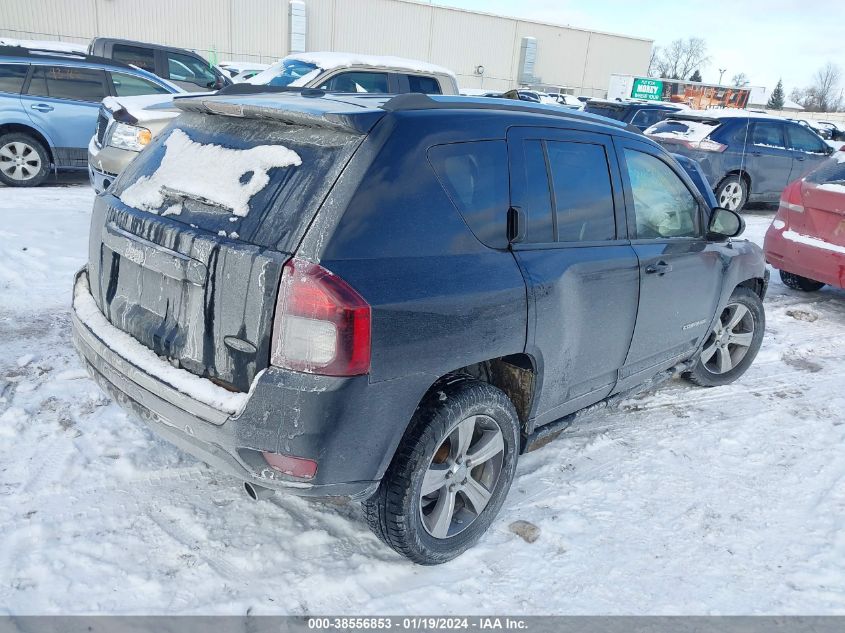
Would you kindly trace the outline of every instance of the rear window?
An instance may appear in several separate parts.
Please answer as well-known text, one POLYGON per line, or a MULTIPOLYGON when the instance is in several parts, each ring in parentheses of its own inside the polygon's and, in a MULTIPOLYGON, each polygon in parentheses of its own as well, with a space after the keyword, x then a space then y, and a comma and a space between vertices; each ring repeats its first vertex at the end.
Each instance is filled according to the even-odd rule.
POLYGON ((18 94, 20 93, 28 70, 28 65, 24 64, 0 64, 0 92, 4 92, 18 94))
POLYGON ((839 152, 832 158, 824 163, 816 170, 812 172, 806 177, 806 181, 816 184, 832 184, 845 185, 845 153, 839 152))
POLYGON ((441 89, 439 83, 434 77, 414 75, 407 75, 410 92, 428 94, 441 94, 441 89))
POLYGON ((718 128, 720 123, 715 121, 667 119, 652 126, 646 130, 646 135, 667 138, 674 138, 693 142, 700 141, 704 139, 718 128))
POLYGON ((155 53, 153 49, 144 48, 120 44, 115 44, 112 49, 112 58, 117 61, 137 67, 150 72, 155 73, 155 53))
POLYGON ((619 107, 611 105, 597 104, 592 104, 588 103, 584 109, 585 112, 603 116, 617 120, 623 120, 626 111, 626 107, 619 107))
POLYGON ((428 151, 428 157, 441 185, 476 237, 485 245, 495 248, 507 247, 506 215, 509 204, 509 183, 507 149, 505 140, 490 140, 432 146, 428 151))
POLYGON ((311 220, 345 164, 359 144, 361 137, 336 131, 276 123, 264 120, 184 113, 171 128, 163 133, 123 171, 112 190, 128 206, 179 221, 185 225, 254 244, 290 251, 301 232, 311 220))

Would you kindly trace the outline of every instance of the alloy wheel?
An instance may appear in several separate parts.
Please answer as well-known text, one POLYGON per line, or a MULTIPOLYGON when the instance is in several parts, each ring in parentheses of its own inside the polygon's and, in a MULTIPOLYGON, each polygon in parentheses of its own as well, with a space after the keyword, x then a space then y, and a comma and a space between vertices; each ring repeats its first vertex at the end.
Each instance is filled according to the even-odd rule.
POLYGON ((13 141, 0 148, 0 170, 8 177, 17 181, 26 181, 35 178, 41 170, 42 162, 39 153, 29 144, 19 141, 13 141))
POLYGON ((719 206, 735 211, 738 210, 743 198, 743 186, 738 182, 734 181, 725 185, 720 194, 719 199, 719 206))
POLYGON ((483 415, 473 415, 459 422, 451 428, 435 452, 423 479, 419 508, 424 528, 431 536, 440 539, 451 538, 469 527, 484 510, 496 489, 501 472, 504 458, 504 438, 501 430, 493 418, 483 415))
POLYGON ((724 374, 730 371, 744 359, 753 341, 755 324, 754 318, 750 310, 744 305, 740 303, 730 303, 723 311, 715 327, 705 344, 701 354, 701 361, 707 371, 713 374, 724 374))

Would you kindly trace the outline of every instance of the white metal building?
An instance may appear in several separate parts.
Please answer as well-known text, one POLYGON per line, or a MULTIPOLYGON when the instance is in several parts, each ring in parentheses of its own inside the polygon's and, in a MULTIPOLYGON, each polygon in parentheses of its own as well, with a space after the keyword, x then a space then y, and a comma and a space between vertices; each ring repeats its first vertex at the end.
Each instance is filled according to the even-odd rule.
POLYGON ((413 0, 0 0, 0 37, 87 43, 93 36, 112 36, 190 48, 216 59, 273 61, 291 52, 324 50, 413 57, 453 69, 462 88, 506 89, 527 84, 564 88, 576 94, 604 96, 611 73, 644 74, 647 70, 653 40, 643 39, 437 6, 413 0))

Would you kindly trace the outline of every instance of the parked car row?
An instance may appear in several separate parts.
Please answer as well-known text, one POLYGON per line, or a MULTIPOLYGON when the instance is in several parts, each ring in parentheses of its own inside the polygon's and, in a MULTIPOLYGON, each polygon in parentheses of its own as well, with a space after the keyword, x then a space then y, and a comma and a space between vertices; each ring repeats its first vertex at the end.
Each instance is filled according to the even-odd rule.
POLYGON ((177 86, 151 73, 118 61, 85 54, 33 51, 17 47, 0 47, 0 181, 9 186, 36 186, 45 180, 52 166, 58 169, 85 169, 87 165, 87 147, 95 128, 98 110, 103 99, 110 96, 119 97, 148 94, 170 94, 182 92, 177 86))
POLYGON ((674 152, 690 157, 699 163, 715 191, 719 206, 740 211, 748 201, 771 202, 778 200, 787 184, 807 173, 833 153, 833 149, 809 129, 794 122, 777 117, 740 110, 725 110, 688 111, 677 113, 645 130, 645 135, 662 144, 674 152))

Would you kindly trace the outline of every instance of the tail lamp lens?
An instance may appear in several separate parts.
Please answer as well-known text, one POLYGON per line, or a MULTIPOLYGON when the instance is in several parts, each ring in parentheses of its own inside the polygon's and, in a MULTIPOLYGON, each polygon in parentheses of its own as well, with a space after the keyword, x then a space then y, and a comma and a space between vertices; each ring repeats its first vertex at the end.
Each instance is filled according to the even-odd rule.
POLYGON ((317 462, 309 459, 291 456, 282 454, 263 451, 262 454, 265 460, 270 467, 284 474, 305 479, 309 479, 313 478, 317 470, 317 462))
POLYGON ((371 350, 371 308, 363 298, 342 279, 319 265, 293 258, 284 266, 277 302, 273 328, 271 363, 278 367, 322 375, 349 376, 369 373, 371 350))

